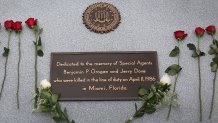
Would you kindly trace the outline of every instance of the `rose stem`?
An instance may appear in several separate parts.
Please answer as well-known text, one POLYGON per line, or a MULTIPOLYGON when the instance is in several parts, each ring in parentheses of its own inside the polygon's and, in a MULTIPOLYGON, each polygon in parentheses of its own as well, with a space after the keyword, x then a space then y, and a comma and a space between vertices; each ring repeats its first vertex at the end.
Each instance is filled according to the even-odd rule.
MULTIPOLYGON (((171 112, 172 106, 173 95, 172 95, 170 104, 168 113, 167 118, 167 120, 169 120, 171 112)), ((174 94, 176 90, 176 86, 179 75, 179 73, 178 73, 175 78, 175 82, 173 90, 173 94, 174 94)), ((178 55, 178 65, 180 65, 180 52, 178 55)), ((178 47, 180 51, 180 40, 178 40, 178 47)))
MULTIPOLYGON (((202 118, 202 103, 201 90, 201 75, 200 62, 200 56, 198 56, 198 67, 199 81, 199 95, 200 109, 200 121, 204 120, 202 118)), ((198 36, 198 51, 200 51, 200 36, 198 36)))
POLYGON ((18 79, 17 83, 18 81, 17 86, 17 94, 16 92, 17 100, 17 109, 19 109, 19 91, 20 77, 20 64, 21 56, 21 52, 20 45, 21 47, 20 40, 20 30, 18 33, 18 43, 19 57, 17 66, 18 70, 17 68, 18 71, 17 76, 18 74, 18 79))
MULTIPOLYGON (((7 73, 7 68, 8 56, 6 56, 5 67, 4 76, 1 88, 0 95, 0 99, 3 91, 4 85, 6 79, 7 73)), ((8 30, 8 50, 10 47, 10 42, 11 30, 8 30)))
POLYGON ((213 85, 213 93, 211 103, 210 112, 209 119, 213 118, 212 117, 213 109, 214 105, 215 91, 215 85, 217 70, 214 74, 213 85))
POLYGON ((38 79, 37 81, 38 77, 38 73, 37 66, 37 46, 38 40, 37 42, 38 38, 38 33, 37 35, 38 28, 37 31, 35 33, 36 40, 35 49, 35 66, 34 64, 35 70, 35 93, 36 95, 34 105, 35 110, 37 107, 37 97, 38 99, 37 94, 38 94, 37 83, 38 79))
MULTIPOLYGON (((215 91, 215 85, 216 87, 215 81, 216 83, 217 70, 216 71, 214 74, 213 85, 213 91, 211 103, 210 110, 209 119, 213 118, 212 117, 213 109, 214 105, 215 91)), ((213 34, 212 36, 213 40, 215 40, 213 34)), ((216 56, 216 55, 215 54, 215 56, 216 56)))

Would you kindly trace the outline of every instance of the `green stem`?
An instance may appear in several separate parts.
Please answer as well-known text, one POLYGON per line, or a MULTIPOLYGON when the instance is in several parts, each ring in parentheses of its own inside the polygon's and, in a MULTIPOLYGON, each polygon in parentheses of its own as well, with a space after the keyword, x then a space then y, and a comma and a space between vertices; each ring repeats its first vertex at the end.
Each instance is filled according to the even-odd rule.
POLYGON ((212 35, 211 35, 213 40, 215 40, 213 33, 212 35))
POLYGON ((124 122, 126 123, 130 123, 134 120, 132 119, 128 119, 124 122))
MULTIPOLYGON (((214 106, 215 94, 215 88, 216 84, 215 81, 216 83, 217 70, 214 74, 213 85, 213 90, 211 103, 210 110, 209 119, 213 118, 212 117, 213 110, 214 106)), ((212 36, 213 40, 215 40, 213 33, 212 36)))
MULTIPOLYGON (((2 91, 3 93, 4 84, 6 79, 7 73, 7 68, 8 56, 6 56, 6 59, 4 68, 5 68, 3 81, 1 87, 0 94, 0 98, 1 100, 2 91)), ((12 31, 8 30, 8 47, 7 47, 9 50, 10 46, 10 42, 11 32, 12 31)), ((8 55, 9 55, 9 54, 8 53, 8 55)))
POLYGON ((61 114, 64 118, 67 123, 71 123, 69 119, 66 117, 65 116, 64 112, 62 111, 61 110, 61 114))
MULTIPOLYGON (((178 55, 178 65, 180 65, 180 54, 181 50, 178 55)), ((178 45, 179 51, 180 49, 180 42, 179 40, 178 45)))
POLYGON ((217 70, 214 74, 213 85, 213 92, 212 97, 210 110, 209 119, 213 118, 212 117, 213 109, 214 105, 215 93, 215 85, 217 73, 217 70))
POLYGON ((200 121, 202 121, 202 103, 201 90, 201 75, 200 62, 200 57, 198 57, 198 66, 199 72, 198 70, 199 78, 199 95, 200 109, 200 121))
POLYGON ((17 67, 17 73, 18 79, 17 83, 18 81, 17 86, 17 90, 16 94, 17 98, 17 109, 19 109, 19 91, 20 77, 20 66, 21 54, 21 50, 20 46, 21 48, 20 37, 20 32, 18 32, 18 47, 19 57, 17 67))
MULTIPOLYGON (((59 105, 59 106, 61 105, 57 102, 55 110, 57 110, 54 112, 58 112, 59 116, 61 116, 62 121, 64 122, 65 121, 67 123, 73 123, 69 120, 68 116, 66 116, 64 112, 60 109, 60 112, 57 105, 59 105)), ((50 92, 51 94, 53 93, 51 92, 50 92)), ((50 91, 50 90, 49 89, 49 91, 50 91)))
MULTIPOLYGON (((167 116, 167 120, 169 120, 171 112, 172 107, 172 103, 173 97, 172 95, 171 100, 168 113, 167 116)), ((175 78, 175 83, 173 89, 173 94, 174 94, 176 90, 176 86, 179 75, 179 73, 178 73, 175 78)), ((178 55, 178 62, 177 60, 179 66, 180 64, 180 52, 178 55)), ((178 45, 180 51, 180 42, 178 42, 178 45)))
MULTIPOLYGON (((200 121, 202 121, 203 120, 202 115, 203 115, 202 110, 202 102, 201 89, 201 83, 202 85, 201 79, 201 75, 200 62, 200 56, 198 56, 198 68, 199 82, 199 95, 200 109, 200 121)), ((198 49, 196 50, 200 51, 200 35, 198 38, 198 48, 197 46, 198 49)))
MULTIPOLYGON (((173 97, 172 95, 171 100, 168 113, 167 118, 167 120, 169 120, 171 112, 172 107, 172 103, 173 97)), ((177 74, 175 78, 175 84, 174 85, 173 92, 174 94, 176 90, 176 86, 179 74, 177 74)))
POLYGON ((38 75, 37 64, 37 45, 38 35, 36 31, 35 34, 36 39, 35 50, 35 66, 34 64, 35 72, 35 93, 36 95, 34 103, 34 107, 36 110, 37 106, 37 100, 38 96, 37 98, 38 92, 37 83, 38 79, 38 75))

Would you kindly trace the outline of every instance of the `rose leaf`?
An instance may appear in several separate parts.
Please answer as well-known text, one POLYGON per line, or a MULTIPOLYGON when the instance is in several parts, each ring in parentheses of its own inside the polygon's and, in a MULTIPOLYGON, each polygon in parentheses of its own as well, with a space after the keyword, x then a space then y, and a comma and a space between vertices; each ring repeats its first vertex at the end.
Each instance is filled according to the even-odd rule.
POLYGON ((4 46, 4 51, 3 56, 6 57, 10 54, 9 53, 10 49, 9 49, 5 47, 4 46))
POLYGON ((210 67, 211 65, 211 72, 216 72, 218 67, 218 66, 215 62, 211 62, 210 67))
POLYGON ((175 46, 175 47, 171 52, 169 56, 171 57, 175 57, 179 55, 180 51, 179 47, 175 46))

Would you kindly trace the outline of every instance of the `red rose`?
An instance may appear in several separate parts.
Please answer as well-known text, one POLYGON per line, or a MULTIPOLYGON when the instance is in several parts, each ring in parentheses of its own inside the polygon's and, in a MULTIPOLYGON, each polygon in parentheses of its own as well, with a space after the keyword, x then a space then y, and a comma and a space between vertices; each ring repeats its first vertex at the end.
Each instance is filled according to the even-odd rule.
POLYGON ((32 18, 28 18, 25 22, 29 28, 33 28, 33 26, 37 25, 37 19, 32 18))
POLYGON ((211 25, 206 28, 207 33, 211 35, 215 34, 216 30, 216 27, 213 25, 211 25))
POLYGON ((205 30, 203 28, 199 27, 198 26, 195 30, 196 35, 202 37, 204 34, 205 30))
POLYGON ((13 20, 8 20, 4 22, 4 25, 5 29, 13 29, 13 24, 14 24, 13 20))
POLYGON ((22 29, 22 22, 20 21, 18 21, 13 24, 13 29, 16 31, 21 31, 22 29))
POLYGON ((179 31, 175 31, 174 34, 175 38, 178 40, 183 40, 187 35, 184 31, 178 30, 179 31))

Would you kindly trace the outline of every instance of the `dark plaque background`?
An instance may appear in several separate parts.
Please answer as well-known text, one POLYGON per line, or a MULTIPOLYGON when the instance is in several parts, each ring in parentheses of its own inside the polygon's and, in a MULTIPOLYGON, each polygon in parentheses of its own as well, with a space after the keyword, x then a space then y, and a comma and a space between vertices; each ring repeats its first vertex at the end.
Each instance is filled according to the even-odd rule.
POLYGON ((51 53, 51 76, 52 90, 56 93, 60 93, 60 100, 134 100, 138 99, 138 89, 140 86, 149 87, 153 83, 159 79, 159 75, 157 55, 157 51, 141 51, 139 52, 93 52, 71 53, 51 53), (141 73, 123 74, 119 73, 115 74, 110 73, 108 74, 91 74, 90 71, 86 74, 77 74, 72 75, 64 74, 64 70, 71 71, 83 71, 86 73, 86 69, 91 70, 93 69, 98 70, 104 70, 109 71, 119 69, 117 70, 121 71, 121 69, 129 70, 133 70, 134 68, 142 70, 146 70, 146 73, 141 73), (63 82, 63 80, 72 80, 80 78, 82 79, 84 78, 88 79, 93 78, 107 78, 114 77, 122 79, 131 77, 135 78, 139 77, 143 77, 147 80, 135 82, 130 81, 124 82, 116 82, 112 81, 108 82, 104 82, 100 81, 96 82, 63 82), (87 61, 90 63, 113 63, 121 61, 126 62, 133 61, 137 62, 135 64, 139 61, 143 62, 148 61, 152 62, 152 65, 147 65, 143 66, 137 65, 133 65, 123 66, 119 65, 105 66, 86 66, 87 61), (57 66, 57 62, 64 63, 64 62, 71 63, 75 63, 77 64, 84 63, 84 66, 57 66), (117 90, 112 87, 122 87, 122 86, 127 88, 127 90, 117 90), (104 90, 90 90, 91 87, 102 87, 104 90), (151 77, 155 78, 155 80, 149 78, 151 77), (60 82, 57 82, 57 77, 60 82))

